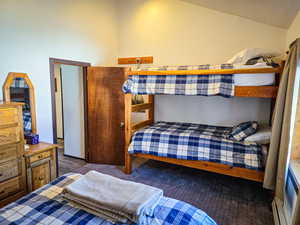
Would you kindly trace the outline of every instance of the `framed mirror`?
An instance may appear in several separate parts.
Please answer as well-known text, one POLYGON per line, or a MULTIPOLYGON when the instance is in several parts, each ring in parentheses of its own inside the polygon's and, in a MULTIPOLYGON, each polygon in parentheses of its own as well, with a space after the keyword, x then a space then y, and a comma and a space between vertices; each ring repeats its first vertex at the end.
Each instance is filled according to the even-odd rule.
POLYGON ((27 74, 23 73, 16 73, 12 72, 9 73, 3 86, 3 92, 4 100, 9 102, 20 102, 24 103, 23 108, 23 113, 24 133, 37 133, 36 123, 36 119, 35 100, 34 88, 27 74))

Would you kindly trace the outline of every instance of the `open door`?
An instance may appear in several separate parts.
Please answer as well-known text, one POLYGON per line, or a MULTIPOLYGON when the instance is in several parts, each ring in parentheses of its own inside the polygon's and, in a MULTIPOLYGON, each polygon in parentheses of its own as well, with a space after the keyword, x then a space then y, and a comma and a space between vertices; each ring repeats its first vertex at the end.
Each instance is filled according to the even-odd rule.
POLYGON ((111 67, 88 67, 87 74, 87 99, 88 105, 87 109, 88 127, 88 138, 87 161, 93 163, 97 163, 119 165, 124 165, 124 137, 125 133, 124 126, 124 119, 125 115, 124 110, 124 94, 122 91, 122 86, 125 80, 125 68, 111 67))

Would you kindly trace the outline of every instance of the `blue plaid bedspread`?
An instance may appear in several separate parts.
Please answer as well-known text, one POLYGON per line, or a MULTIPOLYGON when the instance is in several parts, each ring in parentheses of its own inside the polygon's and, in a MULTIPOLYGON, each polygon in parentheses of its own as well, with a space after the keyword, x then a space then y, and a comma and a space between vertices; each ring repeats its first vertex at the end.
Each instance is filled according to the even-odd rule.
MULTIPOLYGON (((153 75, 149 76, 145 75, 135 75, 129 76, 128 80, 124 83, 123 87, 123 91, 126 93, 138 94, 142 95, 151 94, 149 95, 159 94, 182 95, 212 96, 218 95, 225 97, 230 97, 234 96, 234 82, 233 75, 225 75, 219 74, 221 75, 153 75)), ((212 65, 206 64, 208 65, 188 66, 180 66, 174 67, 170 66, 154 67, 147 67, 142 69, 142 71, 151 71, 188 70, 196 70, 219 69, 232 69, 234 65, 230 64, 212 65)))
POLYGON ((239 142, 228 139, 226 137, 231 128, 227 127, 204 125, 188 123, 162 122, 157 122, 152 125, 138 131, 133 135, 131 143, 128 150, 131 154, 139 153, 155 155, 156 156, 189 160, 197 160, 214 162, 232 166, 257 170, 263 170, 262 157, 262 147, 256 143, 248 142, 239 142))
MULTIPOLYGON (((62 198, 60 194, 61 194, 63 187, 69 184, 80 177, 82 175, 76 174, 70 174, 59 177, 50 184, 45 186, 13 203, 5 207, 0 210, 0 224, 3 225, 26 225, 44 225, 48 224, 55 225, 65 224, 96 225, 111 225, 111 223, 77 208, 70 206, 67 201, 62 198)), ((158 225, 162 224, 167 225, 175 224, 182 225, 216 225, 216 223, 205 213, 189 204, 173 199, 164 197, 156 208, 154 217, 148 218, 149 225, 158 225)))

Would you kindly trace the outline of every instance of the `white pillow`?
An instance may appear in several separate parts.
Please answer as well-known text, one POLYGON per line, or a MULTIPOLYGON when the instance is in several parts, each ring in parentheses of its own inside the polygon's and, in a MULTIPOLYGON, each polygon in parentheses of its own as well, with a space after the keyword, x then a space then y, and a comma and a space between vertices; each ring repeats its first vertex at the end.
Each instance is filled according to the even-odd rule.
POLYGON ((234 64, 245 64, 248 60, 253 58, 262 56, 269 57, 273 57, 281 55, 279 52, 272 50, 263 49, 259 48, 248 48, 250 49, 245 49, 241 51, 235 55, 229 60, 228 59, 227 63, 234 64))
POLYGON ((271 127, 270 127, 266 125, 261 125, 263 126, 259 126, 258 131, 255 133, 251 135, 244 139, 245 142, 254 142, 258 144, 268 144, 270 143, 271 135, 271 127))

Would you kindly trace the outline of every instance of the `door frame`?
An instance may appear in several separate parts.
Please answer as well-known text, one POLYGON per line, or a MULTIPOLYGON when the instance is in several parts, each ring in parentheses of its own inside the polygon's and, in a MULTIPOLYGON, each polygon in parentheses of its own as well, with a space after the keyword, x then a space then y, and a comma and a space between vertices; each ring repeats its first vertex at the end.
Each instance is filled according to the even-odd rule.
MULTIPOLYGON (((59 64, 77 66, 81 66, 83 69, 83 78, 84 110, 84 120, 85 132, 84 130, 85 138, 85 160, 88 160, 88 143, 87 139, 88 135, 87 110, 87 68, 92 65, 91 64, 87 62, 74 61, 70 60, 55 58, 49 58, 50 74, 51 95, 52 111, 52 116, 53 138, 53 143, 57 145, 57 136, 56 105, 55 93, 56 87, 55 75, 54 72, 55 68, 55 64, 59 64)), ((56 157, 57 163, 58 166, 58 157, 56 157)), ((58 170, 57 168, 57 172, 58 174, 58 170)))

